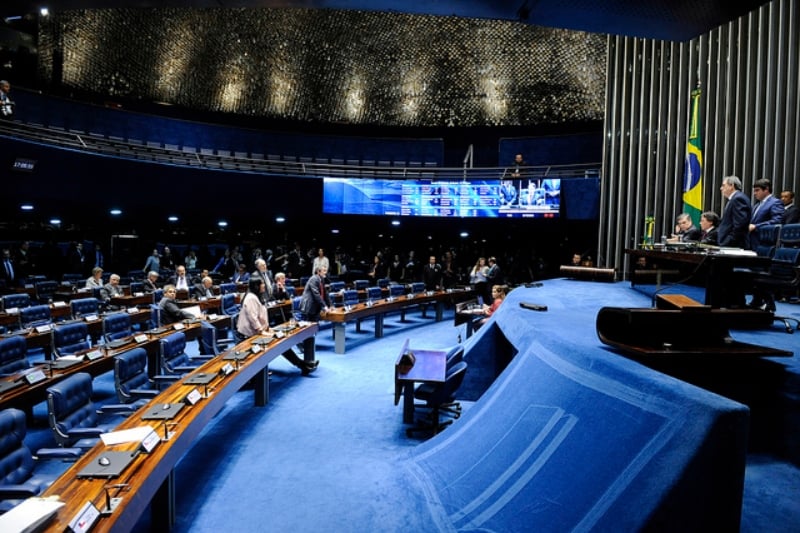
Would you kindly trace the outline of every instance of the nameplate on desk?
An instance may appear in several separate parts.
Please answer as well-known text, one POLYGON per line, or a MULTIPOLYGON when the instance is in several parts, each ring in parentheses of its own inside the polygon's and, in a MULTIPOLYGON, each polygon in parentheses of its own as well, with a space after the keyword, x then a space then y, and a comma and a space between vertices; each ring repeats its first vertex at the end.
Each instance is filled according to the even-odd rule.
POLYGON ((67 528, 73 533, 84 533, 89 532, 100 515, 99 509, 90 501, 87 501, 69 523, 67 528))
POLYGON ((42 369, 37 369, 30 372, 25 375, 25 380, 31 385, 42 381, 46 379, 46 375, 42 369))
POLYGON ((219 371, 220 375, 225 376, 227 376, 234 372, 234 368, 230 363, 226 363, 219 371))
POLYGON ((134 336, 134 341, 139 344, 146 342, 149 340, 149 336, 147 334, 143 333, 142 334, 138 334, 134 336))
POLYGON ((183 330, 185 326, 184 325, 182 322, 178 322, 173 325, 174 330, 183 330))
POLYGON ((142 292, 137 292, 132 295, 135 297, 143 297, 145 294, 142 292))
POLYGON ((211 314, 207 315, 207 319, 210 321, 216 320, 218 317, 218 315, 214 313, 215 314, 211 314))
POLYGON ((103 352, 100 350, 93 350, 91 351, 86 353, 85 356, 88 361, 93 361, 103 357, 103 352))
POLYGON ((16 307, 6 308, 5 312, 10 315, 14 315, 19 314, 19 308, 16 307))
POLYGON ((284 331, 280 330, 277 330, 275 333, 275 337, 279 339, 283 338, 285 335, 284 331))
POLYGON ((406 295, 407 300, 408 299, 413 299, 415 295, 410 293, 406 295))
POLYGON ((262 352, 262 347, 260 345, 254 344, 253 346, 252 344, 250 351, 254 354, 259 353, 261 350, 262 352))
POLYGON ((35 327, 36 332, 39 333, 45 333, 51 331, 53 325, 49 324, 39 326, 35 327))
POLYGON ((99 318, 97 314, 88 314, 90 315, 86 315, 82 318, 87 322, 90 322, 98 320, 99 318))
POLYGON ((135 314, 139 312, 139 309, 136 307, 131 307, 126 309, 129 314, 135 314))
POLYGON ((52 304, 54 308, 62 308, 67 306, 67 303, 63 301, 56 301, 52 304))
POLYGON ((157 445, 161 440, 154 428, 141 440, 141 448, 144 453, 150 453, 157 445))
POLYGON ((187 394, 185 398, 185 402, 189 405, 194 405, 203 397, 197 388, 195 388, 187 394))

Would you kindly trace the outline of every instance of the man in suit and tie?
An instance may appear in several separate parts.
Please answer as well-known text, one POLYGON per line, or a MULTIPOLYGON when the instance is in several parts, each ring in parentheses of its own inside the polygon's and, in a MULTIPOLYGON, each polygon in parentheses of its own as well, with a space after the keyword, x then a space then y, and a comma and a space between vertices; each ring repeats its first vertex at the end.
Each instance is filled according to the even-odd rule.
POLYGON ((781 201, 784 207, 783 217, 781 223, 782 225, 800 223, 800 208, 794 204, 794 192, 792 191, 786 190, 781 192, 781 201))
POLYGON ((169 283, 175 287, 177 291, 185 290, 188 292, 190 288, 190 281, 186 274, 186 269, 184 265, 179 265, 176 269, 176 274, 170 278, 169 283))
POLYGON ((735 176, 724 177, 720 189, 727 202, 724 208, 718 231, 719 246, 730 247, 747 248, 748 243, 749 227, 751 216, 751 207, 747 197, 742 191, 742 184, 740 179, 735 176))
POLYGON ((5 280, 5 287, 13 287, 19 285, 16 268, 12 259, 9 249, 3 249, 2 254, 2 268, 0 268, 0 279, 5 280))
POLYGON ((193 297, 199 300, 202 299, 208 299, 214 297, 212 286, 213 286, 213 281, 211 277, 205 276, 200 283, 194 286, 193 297))
POLYGON ((783 203, 771 194, 771 181, 767 179, 760 179, 755 181, 753 188, 753 194, 756 202, 753 205, 750 223, 748 228, 749 230, 750 249, 755 250, 759 244, 758 229, 764 226, 780 224, 785 211, 783 203))
POLYGON ((258 258, 255 262, 256 270, 251 275, 251 277, 258 277, 264 282, 266 289, 260 296, 262 303, 266 304, 266 303, 274 298, 274 283, 267 268, 267 262, 262 258, 258 258))

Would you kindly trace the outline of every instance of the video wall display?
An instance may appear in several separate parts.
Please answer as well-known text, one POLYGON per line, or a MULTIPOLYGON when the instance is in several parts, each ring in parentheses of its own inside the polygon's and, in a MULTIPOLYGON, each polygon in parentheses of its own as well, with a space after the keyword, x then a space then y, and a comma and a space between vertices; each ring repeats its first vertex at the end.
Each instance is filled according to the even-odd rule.
POLYGON ((405 216, 480 218, 558 218, 560 211, 561 179, 526 178, 483 180, 399 180, 348 178, 325 178, 323 188, 323 212, 330 214, 351 214, 405 216))

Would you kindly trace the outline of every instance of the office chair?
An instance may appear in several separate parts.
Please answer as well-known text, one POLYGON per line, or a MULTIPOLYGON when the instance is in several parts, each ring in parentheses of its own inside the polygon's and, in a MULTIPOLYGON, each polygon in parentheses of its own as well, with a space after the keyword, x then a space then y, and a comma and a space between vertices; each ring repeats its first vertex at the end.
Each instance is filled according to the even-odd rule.
POLYGON ((45 448, 37 450, 35 458, 25 442, 27 431, 25 412, 10 408, 0 411, 0 514, 8 511, 25 499, 41 494, 61 473, 44 474, 37 471, 38 459, 76 459, 82 451, 75 448, 63 448, 59 449, 45 448))
POLYGON ((414 390, 414 398, 425 401, 424 407, 429 408, 430 412, 427 416, 417 421, 416 425, 406 430, 407 435, 411 436, 418 432, 431 432, 434 436, 460 416, 460 409, 451 412, 453 417, 441 422, 440 417, 443 405, 455 403, 455 394, 462 383, 467 369, 467 363, 463 360, 453 365, 447 372, 445 381, 441 383, 423 383, 414 390))
POLYGON ((27 357, 27 344, 24 337, 17 335, 0 340, 0 376, 9 376, 21 371, 28 369, 31 365, 27 357))
POLYGON ((221 296, 222 295, 231 294, 235 294, 237 291, 237 287, 236 283, 221 283, 219 286, 221 296))
POLYGON ((377 286, 382 289, 387 288, 389 287, 391 280, 387 278, 382 278, 377 280, 377 286))
POLYGON ((413 282, 411 285, 411 292, 415 294, 417 294, 425 292, 425 284, 422 282, 413 282))
POLYGON ((127 312, 118 312, 106 316, 103 320, 103 336, 106 342, 110 342, 116 340, 132 335, 131 317, 127 312))
POLYGON ((163 299, 164 293, 163 289, 157 289, 152 293, 153 297, 153 303, 157 305, 163 299))
POLYGON ((35 305, 21 309, 20 310, 20 328, 31 328, 53 323, 50 306, 45 304, 40 305, 35 305))
POLYGON ((200 349, 202 354, 209 354, 215 356, 217 356, 230 346, 232 342, 230 339, 219 339, 219 330, 214 326, 206 321, 199 322, 201 326, 200 349))
POLYGON ((147 364, 148 358, 146 350, 140 347, 122 353, 114 358, 114 381, 117 397, 120 403, 127 404, 132 404, 140 408, 160 392, 156 386, 156 382, 150 379, 147 372, 147 364))
POLYGON ((368 280, 360 279, 356 279, 358 280, 354 280, 353 284, 355 290, 364 290, 369 286, 369 282, 368 280))
POLYGON ((83 350, 87 350, 91 347, 88 341, 88 327, 86 323, 80 322, 56 325, 52 332, 52 344, 53 352, 57 358, 70 354, 74 354, 83 350))
POLYGON ((227 293, 222 296, 220 305, 222 314, 230 316, 239 312, 242 307, 236 303, 236 293, 227 293))
POLYGON ((35 288, 37 299, 40 303, 45 304, 52 302, 53 297, 58 288, 58 282, 50 280, 35 282, 35 288))
POLYGON ((378 286, 374 286, 366 288, 366 299, 373 302, 382 299, 382 289, 378 286))
POLYGON ((70 301, 70 308, 73 319, 77 319, 89 315, 95 315, 99 316, 100 310, 100 302, 95 298, 91 297, 89 298, 84 298, 74 299, 70 301))
POLYGON ((288 285, 288 283, 285 287, 286 292, 289 298, 293 298, 296 294, 296 290, 294 286, 292 285, 288 285))
POLYGON ((778 245, 779 239, 781 232, 781 227, 780 223, 775 225, 767 225, 758 227, 757 231, 759 244, 755 250, 757 255, 770 258, 773 257, 775 250, 778 245))
POLYGON ((118 404, 103 405, 100 409, 92 400, 93 389, 92 378, 88 373, 81 372, 74 374, 51 386, 47 390, 48 421, 56 442, 61 447, 89 448, 95 445, 100 435, 110 431, 121 421, 119 417, 101 422, 101 416, 129 414, 135 410, 132 405, 118 404))
POLYGON ((404 285, 398 284, 390 284, 388 288, 389 288, 389 293, 391 297, 398 297, 404 295, 406 289, 404 285))
POLYGON ((10 309, 22 309, 31 306, 32 302, 29 294, 25 293, 18 293, 14 294, 2 295, 2 302, 3 310, 6 311, 10 309))
POLYGON ((73 285, 83 284, 84 278, 82 274, 74 273, 64 273, 62 276, 62 281, 67 283, 73 285))
POLYGON ((343 306, 353 306, 358 304, 359 300, 359 294, 357 290, 353 289, 346 289, 343 294, 343 306))
POLYGON ((148 325, 149 329, 155 330, 161 327, 160 317, 161 309, 159 305, 155 304, 149 304, 150 313, 150 317, 148 321, 148 325))
POLYGON ((334 293, 339 292, 345 289, 345 282, 343 281, 334 281, 330 283, 329 288, 329 293, 333 294, 334 293))
POLYGON ((144 293, 144 283, 140 281, 136 281, 130 280, 129 286, 130 294, 133 295, 144 293))
MULTIPOLYGON (((776 312, 775 299, 782 295, 796 296, 800 287, 800 224, 793 224, 782 227, 780 246, 776 249, 767 272, 755 276, 753 280, 754 292, 753 298, 755 302, 763 302, 767 311, 776 312)), ((774 319, 783 322, 787 333, 793 333, 792 321, 796 324, 796 328, 800 331, 800 321, 793 317, 775 315, 774 319)))
POLYGON ((186 344, 186 335, 182 332, 178 331, 171 334, 159 340, 160 350, 160 359, 161 373, 165 375, 179 375, 193 370, 203 362, 199 359, 210 359, 210 357, 191 357, 185 352, 186 344))

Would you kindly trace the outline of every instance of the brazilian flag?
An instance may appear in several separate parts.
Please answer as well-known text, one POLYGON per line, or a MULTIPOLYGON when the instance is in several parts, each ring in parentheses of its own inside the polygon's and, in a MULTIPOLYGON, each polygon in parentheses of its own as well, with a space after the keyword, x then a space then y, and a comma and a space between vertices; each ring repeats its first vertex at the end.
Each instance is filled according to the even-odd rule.
POLYGON ((701 91, 699 87, 691 93, 691 111, 686 151, 683 190, 683 211, 689 214, 694 224, 698 225, 702 209, 702 166, 703 162, 702 153, 702 140, 700 131, 699 106, 701 91))

